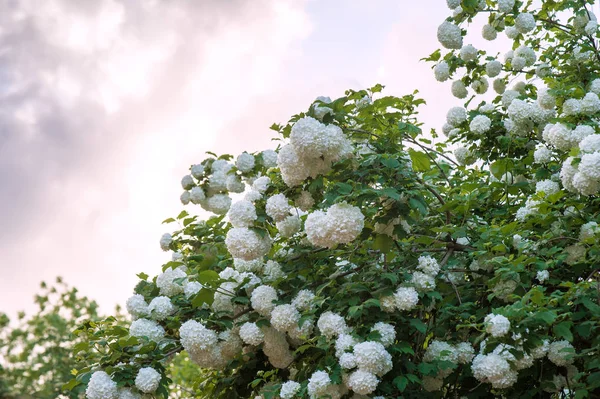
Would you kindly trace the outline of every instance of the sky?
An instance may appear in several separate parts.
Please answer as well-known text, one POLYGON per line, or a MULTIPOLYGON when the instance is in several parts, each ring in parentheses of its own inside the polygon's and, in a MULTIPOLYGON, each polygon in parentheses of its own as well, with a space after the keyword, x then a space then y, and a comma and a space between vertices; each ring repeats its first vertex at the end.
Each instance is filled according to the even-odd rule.
MULTIPOLYGON (((436 83, 430 65, 419 60, 437 49, 436 28, 449 14, 445 0, 251 0, 79 0, 0 0, 0 225, 0 310, 14 316, 17 310, 33 310, 33 298, 42 280, 49 281, 60 275, 83 294, 98 301, 106 314, 130 296, 140 271, 155 276, 170 256, 159 249, 159 238, 169 228, 160 222, 180 212, 181 177, 187 173, 190 165, 202 161, 206 151, 234 154, 275 148, 270 124, 286 122, 291 115, 305 110, 317 96, 340 97, 346 89, 364 89, 378 83, 386 85, 385 94, 401 96, 418 88, 427 102, 420 115, 426 127, 442 127, 447 109, 459 103, 450 96, 449 83, 436 83)), ((481 22, 475 22, 471 43, 479 46, 481 22)), ((502 39, 491 45, 501 49, 502 39)), ((189 213, 200 212, 188 206, 189 213)))

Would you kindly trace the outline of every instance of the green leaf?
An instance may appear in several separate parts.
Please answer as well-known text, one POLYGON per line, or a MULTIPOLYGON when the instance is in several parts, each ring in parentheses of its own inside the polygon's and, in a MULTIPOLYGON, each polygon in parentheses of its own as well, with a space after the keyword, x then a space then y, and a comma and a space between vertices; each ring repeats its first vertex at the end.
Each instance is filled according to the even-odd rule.
POLYGON ((180 220, 188 216, 189 215, 187 211, 183 210, 177 217, 178 220, 180 220))
POLYGON ((212 270, 205 270, 198 273, 198 281, 203 285, 210 285, 214 282, 220 279, 219 274, 212 270))
POLYGON ((378 234, 375 239, 374 241, 373 248, 382 252, 383 253, 388 253, 392 248, 394 244, 394 240, 389 236, 384 234, 378 234))
POLYGON ((194 297, 191 302, 193 307, 198 308, 196 307, 200 307, 204 304, 211 306, 214 300, 214 291, 211 290, 206 288, 202 288, 194 297))
POLYGON ((424 323, 419 319, 411 319, 409 322, 410 325, 418 331, 422 333, 426 333, 427 329, 427 325, 424 323))
POLYGON ((556 336, 561 337, 565 339, 570 342, 572 342, 573 338, 572 331, 571 333, 571 328, 573 325, 573 323, 569 321, 563 321, 553 327, 553 330, 556 336))
POLYGON ((136 276, 142 280, 147 280, 148 276, 149 277, 146 273, 142 272, 140 274, 139 272, 136 276))
POLYGON ((427 171, 431 169, 431 162, 428 156, 424 153, 411 148, 408 150, 412 163, 413 170, 418 172, 422 172, 427 171))
POLYGON ((172 218, 169 218, 165 219, 162 223, 162 224, 166 224, 171 223, 176 221, 176 220, 172 218))
POLYGON ((408 383, 408 379, 405 376, 401 375, 400 375, 393 380, 394 385, 397 387, 400 392, 403 392, 405 389, 408 383))
POLYGON ((539 312, 534 315, 534 319, 544 321, 546 324, 551 325, 555 321, 556 317, 557 317, 555 312, 549 311, 541 311, 543 312, 539 312))

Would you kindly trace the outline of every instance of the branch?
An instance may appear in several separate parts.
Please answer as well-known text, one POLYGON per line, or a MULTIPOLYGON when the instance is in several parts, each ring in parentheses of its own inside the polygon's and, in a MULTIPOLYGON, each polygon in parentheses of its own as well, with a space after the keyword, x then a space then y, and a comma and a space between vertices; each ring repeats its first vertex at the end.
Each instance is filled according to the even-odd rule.
MULTIPOLYGON (((446 205, 445 201, 435 189, 428 185, 421 179, 417 177, 416 176, 416 180, 420 183, 438 199, 442 206, 446 205)), ((446 224, 450 224, 452 214, 447 210, 445 211, 446 217, 446 224)))
POLYGON ((412 139, 407 137, 406 140, 421 147, 422 149, 433 152, 439 155, 447 160, 456 166, 459 167, 460 165, 456 162, 444 154, 429 147, 423 145, 412 139))

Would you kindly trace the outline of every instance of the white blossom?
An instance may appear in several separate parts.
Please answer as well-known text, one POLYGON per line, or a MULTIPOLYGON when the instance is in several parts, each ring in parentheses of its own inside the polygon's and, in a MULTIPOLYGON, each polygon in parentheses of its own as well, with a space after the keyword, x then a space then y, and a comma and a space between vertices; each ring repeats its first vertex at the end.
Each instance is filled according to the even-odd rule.
POLYGON ((170 298, 163 296, 160 296, 153 298, 148 307, 151 317, 156 320, 163 320, 172 314, 175 310, 175 308, 171 302, 170 298))
POLYGON ((266 211, 267 215, 271 217, 274 221, 279 222, 285 219, 289 215, 292 208, 284 194, 277 194, 268 198, 266 204, 266 211))
POLYGON ((261 344, 264 340, 264 334, 256 324, 257 323, 247 322, 241 326, 239 331, 239 335, 243 342, 247 344, 256 346, 261 344))
POLYGON ((255 164, 255 158, 253 155, 246 153, 248 152, 244 152, 238 156, 236 160, 236 167, 242 172, 249 172, 254 168, 255 164))
POLYGON ((117 399, 117 383, 111 379, 111 378, 106 372, 102 371, 95 371, 92 375, 88 383, 86 390, 86 397, 89 399, 117 399))
POLYGON ((454 126, 458 126, 459 125, 463 122, 467 120, 467 114, 465 108, 461 107, 453 107, 448 111, 447 116, 447 123, 448 123, 454 126))
POLYGON ((461 29, 457 26, 447 21, 445 21, 438 27, 437 34, 438 41, 446 48, 451 49, 460 49, 462 46, 462 36, 461 29))
POLYGON ((263 316, 268 317, 276 305, 272 302, 278 299, 277 293, 273 287, 267 285, 263 285, 254 289, 251 295, 251 304, 253 309, 263 316))
POLYGON ((247 227, 252 225, 257 218, 256 209, 253 203, 249 201, 245 200, 241 200, 232 204, 232 206, 230 207, 227 215, 231 223, 235 227, 247 227))
POLYGON ((444 61, 439 62, 434 68, 434 74, 437 81, 443 82, 449 79, 450 75, 449 71, 449 67, 447 63, 444 61))
POLYGON ((482 36, 485 40, 492 41, 496 39, 497 37, 497 32, 493 25, 487 24, 482 27, 482 36))
POLYGON ((298 383, 294 381, 286 381, 288 382, 283 383, 280 390, 280 395, 279 395, 281 399, 290 399, 294 397, 299 391, 301 387, 302 386, 298 383))
POLYGON ((139 294, 135 294, 126 301, 126 308, 129 313, 136 318, 145 317, 149 315, 148 305, 145 300, 143 296, 139 294))
POLYGON ((168 269, 164 272, 157 276, 156 285, 159 289, 161 295, 171 297, 184 292, 183 284, 175 281, 175 280, 179 280, 187 277, 187 274, 183 271, 181 267, 174 269, 168 269))
POLYGON ((351 373, 348 379, 347 385, 349 389, 361 395, 367 395, 371 393, 376 390, 379 381, 375 375, 369 372, 360 369, 351 373))
POLYGON ((500 337, 506 335, 509 331, 511 326, 509 320, 505 316, 493 314, 488 314, 485 318, 484 322, 486 326, 486 331, 494 337, 500 337))
POLYGON ((517 30, 521 33, 527 33, 535 29, 536 23, 533 15, 529 13, 520 13, 515 19, 515 26, 517 30))
POLYGON ((414 308, 417 304, 419 299, 418 294, 414 287, 399 287, 394 294, 394 298, 396 307, 400 310, 410 310, 414 308))
POLYGON ((395 327, 393 325, 381 322, 377 322, 372 328, 371 331, 377 331, 380 335, 379 341, 381 342, 384 347, 388 347, 394 343, 396 335, 395 327))
POLYGON ((548 279, 550 275, 548 270, 539 270, 536 275, 536 279, 541 283, 542 283, 548 279))
POLYGON ((451 88, 452 95, 460 99, 466 98, 468 94, 467 88, 462 80, 457 80, 452 83, 451 88))
POLYGON ((142 392, 147 393, 152 393, 156 391, 160 383, 161 377, 160 373, 151 367, 142 367, 139 371, 135 379, 135 384, 138 389, 142 392))
POLYGON ((146 337, 151 340, 157 342, 161 340, 164 336, 165 332, 164 328, 155 321, 141 318, 132 322, 129 331, 130 335, 134 337, 146 337))
POLYGON ((491 60, 493 61, 489 61, 486 65, 486 72, 489 77, 495 77, 499 75, 501 73, 502 69, 502 63, 496 60, 491 60))
POLYGON ((218 341, 217 333, 207 328, 201 323, 194 320, 189 320, 182 324, 179 330, 181 344, 188 352, 195 352, 208 349, 216 345, 218 341))
POLYGON ((482 134, 490 130, 491 126, 491 119, 488 117, 484 115, 478 115, 473 118, 473 119, 470 124, 470 130, 474 133, 478 134, 482 134))
POLYGON ((335 313, 328 311, 321 314, 317 322, 317 326, 321 333, 325 336, 330 339, 334 337, 347 332, 348 328, 345 321, 343 317, 335 313))
POLYGON ((473 61, 476 59, 477 55, 477 49, 473 46, 470 44, 463 46, 460 50, 459 54, 461 59, 466 62, 473 61))
POLYGON ((160 246, 163 251, 168 251, 170 250, 170 246, 173 240, 171 234, 167 233, 164 233, 160 240, 160 246))
POLYGON ((392 370, 392 360, 391 355, 387 352, 382 344, 378 342, 368 341, 354 345, 353 352, 355 356, 357 365, 358 368, 376 375, 381 376, 392 370))
POLYGON ((566 340, 556 341, 549 344, 547 356, 549 360, 558 366, 566 366, 572 364, 574 360, 573 356, 575 351, 573 346, 566 340))
POLYGON ((358 207, 352 206, 346 203, 338 203, 328 208, 326 212, 320 211, 315 211, 308 215, 305 224, 305 228, 308 240, 315 246, 330 248, 338 244, 345 244, 354 240, 361 232, 364 226, 364 216, 358 207))
POLYGON ((227 249, 234 258, 240 258, 248 261, 262 257, 268 253, 271 247, 271 241, 267 232, 264 233, 264 237, 262 237, 254 230, 243 227, 241 228, 233 228, 228 231, 225 242, 227 249))
POLYGON ((301 316, 294 306, 290 304, 282 304, 284 305, 279 305, 274 308, 271 313, 271 325, 276 329, 281 332, 285 332, 289 330, 298 325, 301 316))

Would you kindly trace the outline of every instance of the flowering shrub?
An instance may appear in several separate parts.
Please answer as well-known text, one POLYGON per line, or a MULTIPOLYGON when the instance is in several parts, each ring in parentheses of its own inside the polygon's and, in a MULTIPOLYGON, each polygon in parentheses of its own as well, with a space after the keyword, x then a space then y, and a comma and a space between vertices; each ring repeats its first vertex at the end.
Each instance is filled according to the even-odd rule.
POLYGON ((541 4, 511 0, 447 0, 453 14, 437 30, 439 41, 448 51, 438 50, 428 57, 438 81, 453 79, 451 93, 467 102, 448 111, 443 140, 434 132, 423 135, 415 111, 423 101, 412 95, 401 97, 380 96, 382 86, 352 92, 336 100, 322 97, 284 125, 272 125, 284 141, 276 151, 209 158, 193 166, 182 180, 181 202, 217 214, 203 222, 186 211, 164 222, 179 225, 160 239, 161 248, 174 254, 159 276, 151 279, 143 272, 127 307, 134 321, 128 331, 114 330, 107 324, 82 327, 79 332, 104 351, 100 361, 78 372, 73 384, 86 384, 89 399, 139 398, 144 393, 166 398, 169 379, 164 369, 171 355, 183 351, 206 371, 195 395, 202 397, 318 398, 367 397, 379 398, 414 397, 592 397, 600 391, 600 309, 598 223, 600 180, 600 137, 597 133, 600 108, 600 53, 597 47, 598 25, 587 1, 548 1, 541 4), (465 26, 475 18, 488 18, 481 35, 491 41, 503 32, 513 41, 513 48, 501 59, 464 42, 465 26), (480 99, 491 87, 497 94, 480 99))

